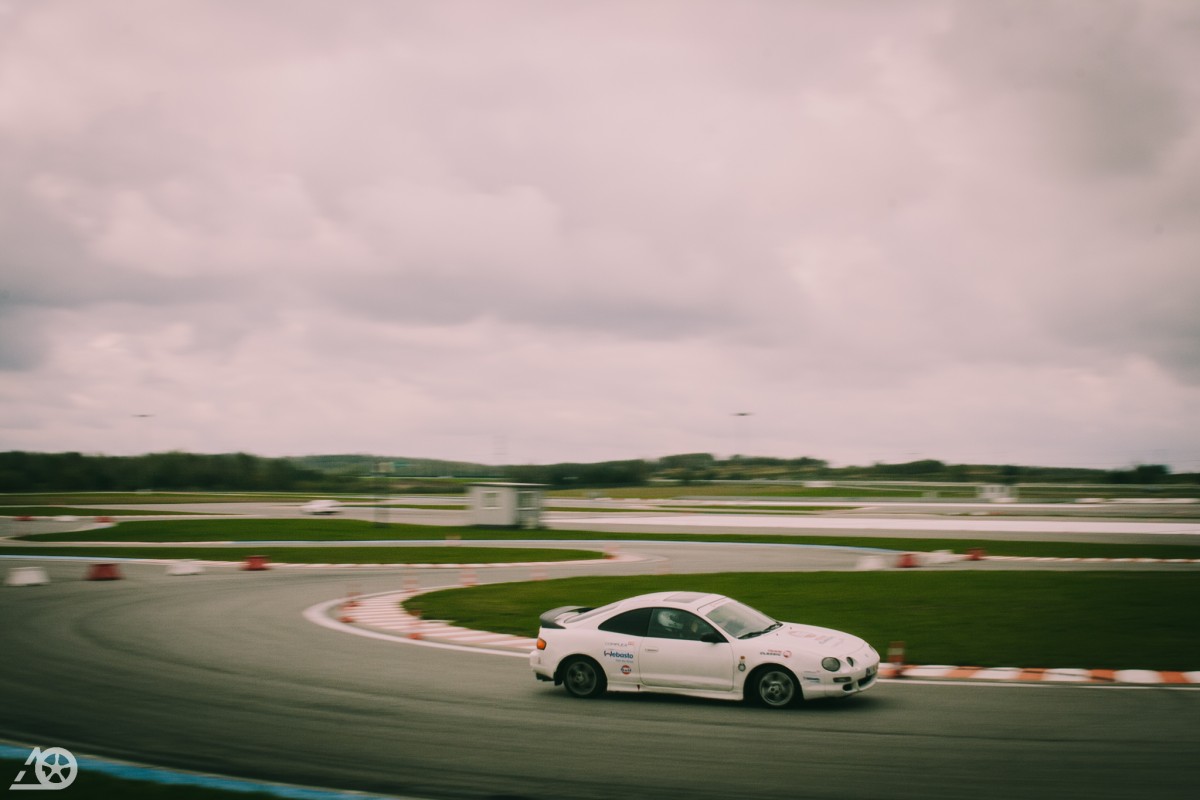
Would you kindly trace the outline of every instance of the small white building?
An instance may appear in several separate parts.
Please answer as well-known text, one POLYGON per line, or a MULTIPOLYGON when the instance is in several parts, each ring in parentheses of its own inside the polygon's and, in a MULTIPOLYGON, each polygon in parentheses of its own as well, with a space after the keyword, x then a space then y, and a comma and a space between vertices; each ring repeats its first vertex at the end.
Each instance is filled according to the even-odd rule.
POLYGON ((997 484, 983 484, 978 487, 977 494, 977 498, 982 501, 997 503, 1011 503, 1017 501, 1017 488, 1011 485, 997 484))
POLYGON ((471 525, 497 527, 540 528, 541 524, 545 486, 540 484, 494 482, 470 484, 469 489, 469 517, 471 525))

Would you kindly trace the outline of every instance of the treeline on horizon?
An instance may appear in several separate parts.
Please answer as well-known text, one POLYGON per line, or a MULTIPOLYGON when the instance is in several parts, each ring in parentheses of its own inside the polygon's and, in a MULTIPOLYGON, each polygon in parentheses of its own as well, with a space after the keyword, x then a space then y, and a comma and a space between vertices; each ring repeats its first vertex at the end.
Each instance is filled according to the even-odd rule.
POLYGON ((288 458, 268 458, 245 454, 195 454, 176 451, 133 456, 11 451, 0 453, 0 492, 95 491, 147 491, 430 492, 446 493, 466 491, 464 479, 497 480, 544 484, 555 489, 637 486, 656 481, 671 481, 686 485, 720 481, 932 481, 974 483, 1082 483, 1123 485, 1200 484, 1200 473, 1175 474, 1164 465, 1139 465, 1123 470, 992 465, 947 464, 932 458, 896 464, 877 463, 869 466, 831 467, 827 461, 808 457, 794 459, 742 456, 720 459, 709 453, 678 454, 650 460, 496 466, 432 459, 398 459, 367 455, 308 456, 288 458))
POLYGON ((265 458, 242 453, 213 455, 172 452, 130 456, 87 455, 78 453, 35 453, 12 451, 0 453, 0 492, 91 491, 313 491, 322 492, 351 491, 359 487, 357 478, 322 472, 282 458, 265 458))

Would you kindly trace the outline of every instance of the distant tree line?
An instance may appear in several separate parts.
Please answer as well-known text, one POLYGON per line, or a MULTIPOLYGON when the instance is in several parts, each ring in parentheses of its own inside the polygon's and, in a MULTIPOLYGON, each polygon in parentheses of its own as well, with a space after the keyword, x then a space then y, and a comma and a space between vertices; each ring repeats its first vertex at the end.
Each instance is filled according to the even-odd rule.
POLYGON ((651 463, 643 460, 628 460, 593 463, 564 463, 548 465, 532 465, 512 466, 505 468, 506 477, 513 481, 525 483, 539 483, 555 488, 631 486, 646 484, 652 473, 651 463))
POLYGON ((935 481, 975 483, 1077 483, 1145 485, 1172 483, 1200 484, 1200 473, 1173 475, 1165 465, 1139 465, 1123 470, 1033 467, 1009 465, 957 465, 929 459, 900 463, 833 468, 824 459, 733 456, 722 460, 709 453, 677 454, 658 459, 496 467, 458 462, 354 456, 312 456, 297 458, 264 458, 243 453, 208 455, 173 452, 133 456, 117 456, 9 451, 0 454, 0 492, 79 491, 183 491, 432 492, 464 492, 466 483, 405 476, 403 464, 417 465, 426 474, 483 477, 547 485, 554 488, 596 488, 644 485, 653 479, 678 481, 685 484, 725 480, 768 480, 785 481, 828 480, 935 481), (385 477, 376 471, 381 461, 399 467, 385 477))
POLYGON ((695 483, 718 480, 829 480, 930 481, 976 483, 1071 483, 1152 485, 1166 483, 1200 483, 1200 474, 1193 473, 1172 475, 1169 467, 1162 465, 1139 465, 1122 470, 1003 465, 950 464, 932 458, 899 463, 877 463, 866 466, 831 467, 826 460, 808 457, 790 459, 739 455, 720 460, 710 453, 690 453, 663 457, 652 463, 651 472, 654 477, 675 479, 685 483, 695 483))
POLYGON ((259 457, 243 453, 210 455, 170 452, 127 457, 65 453, 35 453, 12 451, 0 453, 0 492, 193 490, 214 491, 339 491, 355 486, 355 480, 296 465, 287 459, 259 457))
POLYGON ((924 480, 966 482, 1023 483, 1095 483, 1153 485, 1167 482, 1194 483, 1200 482, 1200 475, 1186 474, 1172 476, 1170 468, 1164 465, 1139 465, 1123 470, 1108 470, 1077 468, 1035 467, 1031 466, 946 464, 937 460, 926 459, 897 464, 876 464, 865 470, 853 467, 829 471, 842 478, 846 473, 857 471, 867 476, 883 480, 924 480))

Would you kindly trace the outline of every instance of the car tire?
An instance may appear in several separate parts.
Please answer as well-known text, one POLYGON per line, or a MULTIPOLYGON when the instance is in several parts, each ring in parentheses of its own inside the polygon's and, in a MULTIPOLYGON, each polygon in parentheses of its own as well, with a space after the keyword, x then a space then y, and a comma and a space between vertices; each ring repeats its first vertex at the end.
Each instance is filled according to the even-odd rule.
POLYGON ((594 698, 603 694, 606 689, 606 678, 602 668, 592 659, 580 656, 568 659, 561 668, 561 676, 563 684, 568 693, 575 697, 586 699, 594 698))
POLYGON ((774 664, 759 668, 753 673, 747 684, 747 693, 750 698, 759 704, 772 709, 789 708, 802 699, 802 690, 794 674, 786 668, 774 664))

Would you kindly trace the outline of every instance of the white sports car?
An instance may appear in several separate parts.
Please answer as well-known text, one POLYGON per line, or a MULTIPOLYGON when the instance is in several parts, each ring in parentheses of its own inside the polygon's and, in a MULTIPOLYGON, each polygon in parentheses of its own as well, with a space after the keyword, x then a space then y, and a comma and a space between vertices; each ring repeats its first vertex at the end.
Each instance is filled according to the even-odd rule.
POLYGON ((881 658, 865 640, 836 630, 777 621, 754 609, 722 595, 691 592, 663 592, 633 597, 598 608, 562 607, 543 613, 536 647, 529 659, 537 680, 563 684, 570 694, 582 698, 596 697, 605 691, 660 692, 723 699, 744 699, 783 709, 801 699, 843 697, 864 691, 874 684, 881 658))
POLYGON ((326 515, 340 513, 342 506, 338 501, 325 499, 316 499, 308 502, 300 506, 300 511, 305 514, 318 515, 326 515))

